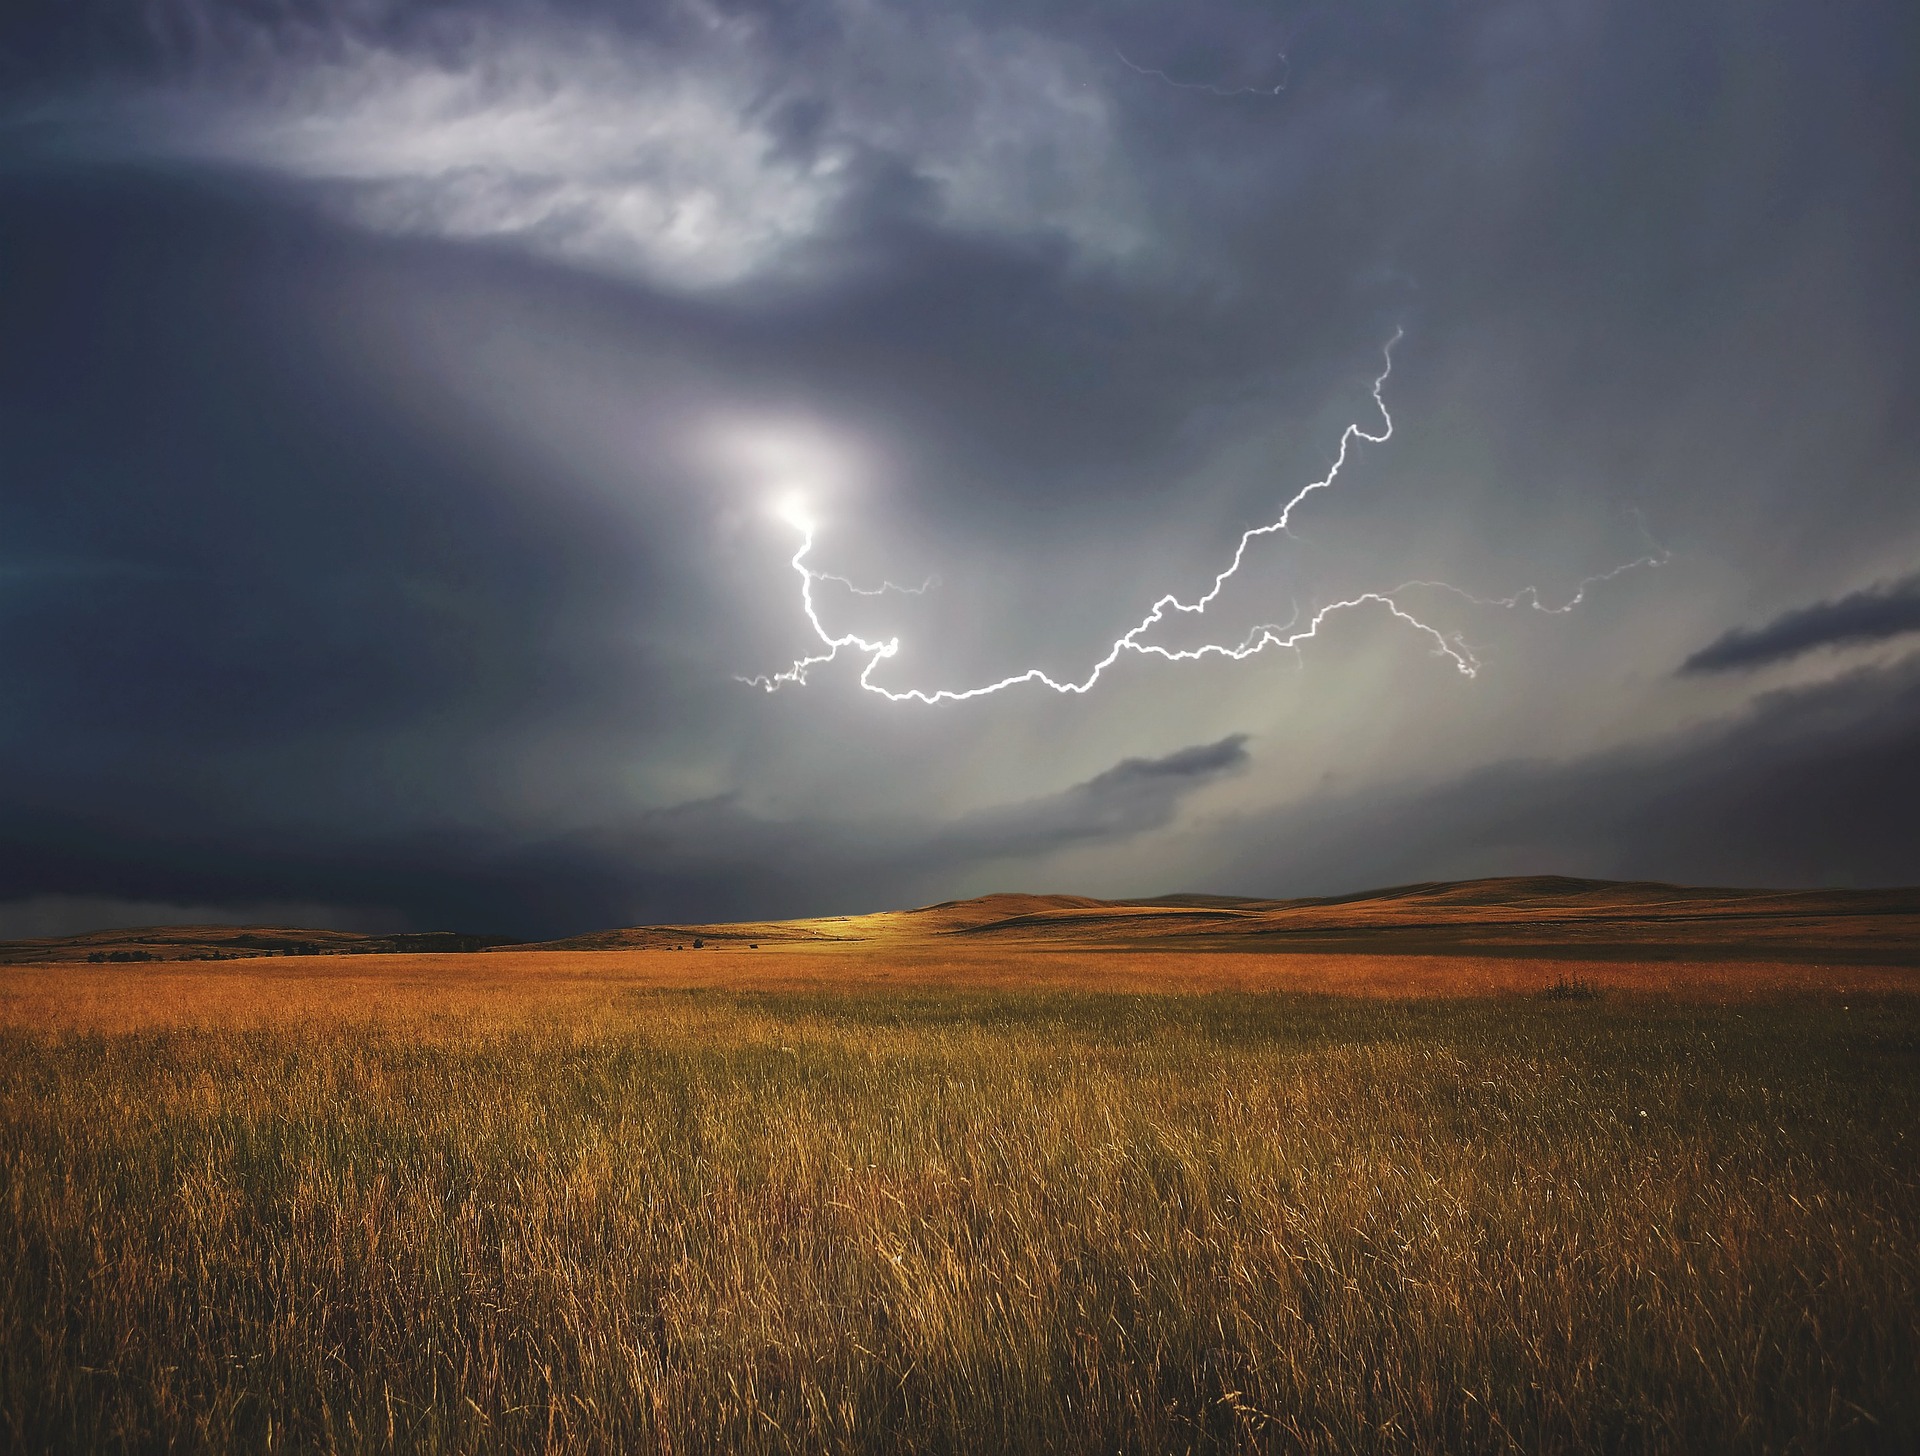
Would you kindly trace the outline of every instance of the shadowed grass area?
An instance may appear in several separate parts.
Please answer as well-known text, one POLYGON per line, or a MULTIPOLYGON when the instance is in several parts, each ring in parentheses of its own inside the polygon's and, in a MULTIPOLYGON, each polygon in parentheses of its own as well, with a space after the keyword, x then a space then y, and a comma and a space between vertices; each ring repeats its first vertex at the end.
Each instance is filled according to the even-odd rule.
POLYGON ((1920 1444, 1920 1005, 1901 999, 1684 1006, 1590 994, 1407 1003, 1265 996, 620 994, 606 1006, 221 1029, 0 1033, 0 1443, 26 1450, 288 1449, 493 1451, 1910 1450, 1920 1444))

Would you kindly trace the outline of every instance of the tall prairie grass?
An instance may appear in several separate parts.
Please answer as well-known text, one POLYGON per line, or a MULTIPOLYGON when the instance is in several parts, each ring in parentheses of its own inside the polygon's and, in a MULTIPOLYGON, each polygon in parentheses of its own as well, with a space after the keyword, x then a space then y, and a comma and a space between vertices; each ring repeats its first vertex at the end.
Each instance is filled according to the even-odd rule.
POLYGON ((100 1032, 0 1031, 0 1446, 25 1451, 267 1450, 496 1452, 1891 1451, 1920 1449, 1920 1014, 1909 1000, 1687 1007, 1604 998, 1407 1003, 1240 996, 646 994, 599 1008, 100 1032))

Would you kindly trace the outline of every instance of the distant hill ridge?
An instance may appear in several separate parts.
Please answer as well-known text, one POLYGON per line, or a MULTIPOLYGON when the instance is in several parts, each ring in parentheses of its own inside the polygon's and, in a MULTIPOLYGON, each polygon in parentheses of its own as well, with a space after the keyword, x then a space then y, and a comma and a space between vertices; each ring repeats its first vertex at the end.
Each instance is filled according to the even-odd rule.
POLYGON ((467 953, 520 943, 506 937, 439 932, 375 935, 326 929, 259 926, 195 926, 189 925, 103 930, 67 936, 0 942, 0 965, 55 961, 126 962, 235 959, 268 956, 467 953))
POLYGON ((446 933, 378 937, 335 931, 255 927, 158 927, 0 944, 0 963, 58 960, 201 959, 259 955, 466 952, 483 950, 580 951, 787 947, 966 937, 1035 950, 1109 947, 1459 955, 1730 956, 1920 963, 1920 888, 1789 890, 1694 887, 1655 882, 1532 876, 1408 884, 1352 894, 1277 900, 1189 892, 1125 900, 1007 892, 895 911, 778 921, 633 926, 534 944, 446 933))

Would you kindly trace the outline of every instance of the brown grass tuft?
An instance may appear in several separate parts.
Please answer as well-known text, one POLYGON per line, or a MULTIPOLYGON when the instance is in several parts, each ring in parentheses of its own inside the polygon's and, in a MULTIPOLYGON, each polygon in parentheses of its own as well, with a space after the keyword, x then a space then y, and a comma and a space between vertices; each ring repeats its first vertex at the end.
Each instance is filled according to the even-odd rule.
POLYGON ((588 981, 538 996, 443 984, 439 998, 376 988, 355 964, 328 1005, 310 976, 276 1006, 210 999, 143 1022, 81 979, 69 1015, 0 1031, 0 1445, 19 1450, 838 1451, 1007 1452, 1912 1450, 1920 1441, 1920 1166, 1920 1008, 1907 998, 1688 1005, 1611 995, 1430 1002, 1236 994, 661 992, 588 981))

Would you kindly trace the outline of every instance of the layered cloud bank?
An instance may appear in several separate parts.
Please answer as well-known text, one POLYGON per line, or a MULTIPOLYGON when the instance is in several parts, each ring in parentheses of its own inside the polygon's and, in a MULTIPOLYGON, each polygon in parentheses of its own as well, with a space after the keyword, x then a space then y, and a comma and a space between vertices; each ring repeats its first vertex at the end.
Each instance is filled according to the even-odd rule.
POLYGON ((1920 381, 1910 139, 1920 128, 1912 6, 1498 0, 1479 6, 1036 5, 455 3, 281 8, 187 0, 141 6, 31 2, 0 19, 0 925, 37 926, 158 907, 248 919, 275 905, 338 924, 558 934, 619 922, 854 910, 1016 886, 1120 895, 1194 888, 1276 895, 1454 874, 1546 871, 1779 883, 1910 879, 1919 498, 1911 405, 1920 381), (1396 428, 1254 547, 1203 623, 1172 613, 1155 642, 1226 640, 1407 582, 1406 605, 1479 664, 1470 681, 1386 612, 1336 614, 1310 643, 1241 663, 1125 659, 1084 699, 1014 691, 934 710, 863 695, 844 662, 772 697, 736 682, 810 649, 782 502, 806 498, 831 628, 901 643, 892 681, 952 687, 1091 663, 1163 593, 1202 594, 1244 532, 1324 474, 1400 329, 1387 396, 1396 428))
POLYGON ((380 231, 512 245, 551 259, 686 291, 840 274, 858 210, 907 203, 957 230, 1057 235, 1106 260, 1137 247, 1148 225, 1129 189, 1102 66, 1081 47, 1017 24, 981 25, 964 15, 852 4, 822 6, 808 19, 756 9, 681 2, 636 17, 616 8, 459 6, 418 18, 399 7, 293 19, 212 4, 181 8, 141 77, 80 129, 102 153, 219 163, 314 186, 341 215, 380 231))
POLYGON ((1733 629, 1685 659, 1682 671, 1697 673, 1756 668, 1785 661, 1818 649, 1874 643, 1920 631, 1920 574, 1792 610, 1758 627, 1733 629))

